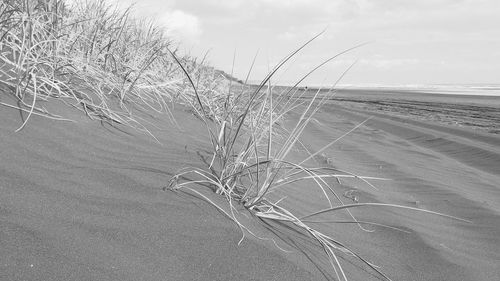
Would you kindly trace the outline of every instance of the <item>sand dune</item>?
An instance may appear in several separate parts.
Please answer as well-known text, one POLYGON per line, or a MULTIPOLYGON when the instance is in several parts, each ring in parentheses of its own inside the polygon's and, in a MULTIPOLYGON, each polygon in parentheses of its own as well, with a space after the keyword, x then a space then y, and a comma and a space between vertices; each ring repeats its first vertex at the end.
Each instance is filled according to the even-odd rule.
POLYGON ((157 122, 162 129, 156 132, 162 146, 148 136, 91 121, 80 113, 62 108, 64 115, 78 121, 77 123, 56 122, 34 116, 24 131, 13 133, 21 123, 18 111, 2 107, 0 113, 0 280, 205 280, 310 280, 316 278, 307 268, 290 260, 269 243, 247 239, 238 247, 241 234, 238 228, 204 201, 186 195, 162 191, 173 173, 179 168, 189 165, 201 165, 196 153, 205 150, 208 144, 198 120, 180 109, 175 114, 191 132, 181 132, 166 122, 157 122))
MULTIPOLYGON (((282 225, 255 224, 258 231, 274 238, 273 233, 283 237, 276 242, 293 253, 280 252, 271 242, 248 238, 239 246, 240 233, 237 227, 206 203, 189 195, 162 191, 173 173, 183 166, 201 166, 198 154, 207 154, 208 144, 201 122, 180 107, 174 114, 188 132, 181 132, 165 121, 158 121, 156 134, 162 145, 145 135, 92 121, 71 109, 57 108, 78 123, 57 122, 35 117, 22 132, 13 133, 22 122, 18 111, 2 107, 0 113, 0 280, 322 280, 334 278, 331 270, 321 258, 321 249, 292 229, 282 225)), ((500 137, 484 133, 368 110, 343 103, 333 103, 322 110, 303 136, 303 142, 312 152, 341 135, 369 116, 374 116, 366 124, 331 147, 318 160, 358 174, 392 179, 374 182, 378 191, 361 182, 346 180, 336 186, 340 192, 350 191, 362 202, 394 203, 436 211, 470 220, 471 224, 421 213, 389 208, 369 208, 352 210, 358 218, 401 228, 409 233, 371 226, 367 228, 376 232, 365 232, 355 225, 339 224, 317 226, 342 241, 377 265, 394 280, 498 280, 500 273, 500 137)), ((285 203, 295 206, 300 214, 324 207, 318 194, 304 186, 292 185, 285 203)), ((343 262, 351 280, 381 280, 376 275, 349 257, 344 257, 343 262)), ((325 215, 324 219, 344 219, 325 215)), ((216 200, 216 195, 206 193, 216 200)))

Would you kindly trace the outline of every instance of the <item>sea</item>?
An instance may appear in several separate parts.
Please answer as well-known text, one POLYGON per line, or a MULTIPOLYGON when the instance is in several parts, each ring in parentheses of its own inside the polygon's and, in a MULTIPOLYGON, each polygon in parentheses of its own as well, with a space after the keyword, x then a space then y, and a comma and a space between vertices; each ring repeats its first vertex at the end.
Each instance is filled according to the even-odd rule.
POLYGON ((443 94, 466 95, 491 96, 500 96, 500 84, 441 84, 423 85, 417 84, 395 85, 368 84, 364 85, 344 84, 339 84, 336 88, 347 89, 353 89, 360 90, 365 89, 376 90, 399 91, 423 92, 428 93, 443 94))

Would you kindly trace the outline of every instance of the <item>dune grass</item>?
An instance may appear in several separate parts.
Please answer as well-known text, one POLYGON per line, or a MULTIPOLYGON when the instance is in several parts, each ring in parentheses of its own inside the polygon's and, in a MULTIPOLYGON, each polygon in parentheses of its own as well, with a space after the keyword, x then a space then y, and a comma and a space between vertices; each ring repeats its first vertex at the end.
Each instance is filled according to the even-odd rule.
MULTIPOLYGON (((246 95, 246 100, 235 99, 240 103, 239 111, 225 105, 223 114, 215 121, 204 118, 206 109, 198 97, 199 113, 206 127, 212 146, 212 154, 210 163, 206 169, 194 168, 184 168, 172 178, 169 187, 174 190, 187 189, 212 204, 240 227, 244 238, 246 233, 255 234, 238 219, 239 206, 243 206, 256 216, 265 219, 291 224, 303 230, 322 247, 338 280, 349 280, 338 256, 341 253, 356 257, 361 262, 387 280, 392 280, 376 266, 352 250, 343 243, 311 226, 311 223, 355 223, 365 230, 362 225, 368 224, 402 230, 395 227, 359 220, 350 212, 350 208, 369 207, 386 207, 407 209, 463 221, 459 218, 431 211, 393 204, 367 203, 345 204, 335 187, 326 180, 330 178, 338 179, 351 178, 360 180, 373 187, 369 181, 386 179, 360 176, 328 166, 322 167, 311 163, 313 159, 335 143, 368 121, 362 122, 338 138, 328 143, 322 148, 299 161, 292 161, 289 155, 294 148, 301 146, 300 137, 317 112, 335 92, 334 88, 337 82, 326 92, 319 89, 310 97, 305 98, 305 92, 296 90, 300 83, 319 68, 340 55, 353 49, 346 50, 320 63, 287 90, 275 93, 269 81, 283 65, 320 35, 319 34, 286 56, 262 81, 259 85, 246 95), (290 184, 303 184, 307 188, 318 188, 330 207, 299 217, 293 209, 283 207, 281 203, 286 197, 276 200, 268 199, 279 189, 283 195, 295 196, 286 189, 290 184), (228 205, 223 207, 196 190, 196 184, 208 184, 214 192, 225 197, 228 205), (352 220, 348 221, 316 221, 311 218, 317 215, 345 210, 352 220), (293 127, 288 130, 280 125, 291 111, 301 112, 300 117, 293 127)), ((188 72, 185 71, 197 96, 198 92, 188 72)), ((177 61, 182 68, 181 62, 177 61)))
POLYGON ((360 180, 372 186, 370 181, 383 179, 360 176, 328 166, 311 165, 313 159, 357 128, 364 125, 366 121, 299 161, 292 161, 291 152, 301 146, 300 137, 317 112, 335 92, 335 82, 329 91, 316 91, 312 97, 306 97, 304 92, 297 89, 300 83, 319 68, 350 49, 329 58, 319 64, 297 81, 295 85, 284 91, 276 91, 270 83, 271 78, 294 56, 314 40, 319 34, 289 54, 255 87, 241 87, 237 89, 218 71, 201 60, 186 55, 180 56, 173 42, 164 36, 164 30, 153 22, 135 20, 130 9, 122 10, 101 0, 77 2, 69 7, 62 1, 3 0, 0 7, 0 83, 6 84, 17 103, 13 104, 0 102, 1 105, 19 109, 28 114, 18 129, 23 129, 33 115, 67 121, 64 117, 53 114, 44 108, 45 101, 58 99, 80 110, 93 119, 126 125, 154 136, 147 124, 148 120, 133 112, 140 111, 166 113, 175 124, 175 118, 169 109, 176 103, 188 105, 205 124, 212 147, 212 154, 207 168, 184 168, 169 181, 171 190, 188 189, 213 205, 235 222, 244 233, 255 234, 237 218, 238 209, 242 206, 259 218, 291 224, 303 230, 324 249, 325 254, 338 280, 348 280, 338 256, 341 252, 355 257, 386 279, 391 280, 382 271, 339 241, 310 225, 321 223, 356 223, 363 229, 363 225, 376 225, 397 229, 393 227, 359 220, 351 214, 350 209, 364 207, 385 207, 402 208, 446 216, 434 212, 397 205, 369 203, 345 204, 337 189, 327 180, 347 178, 360 180), (283 198, 276 200, 269 199, 278 191, 287 194, 290 184, 311 184, 323 194, 328 207, 306 215, 297 215, 295 210, 283 207, 283 198), (197 190, 195 183, 207 183, 228 202, 227 206, 220 206, 197 190), (313 220, 314 215, 344 211, 352 218, 348 221, 313 220), (289 112, 301 112, 298 121, 290 129, 283 126, 289 112), (194 175, 195 180, 184 180, 194 175))
MULTIPOLYGON (((0 5, 0 81, 11 89, 12 95, 18 100, 17 104, 1 104, 29 112, 19 130, 23 129, 32 114, 63 120, 62 116, 56 116, 44 109, 43 102, 55 98, 66 102, 86 113, 90 118, 127 125, 152 135, 146 125, 148 121, 134 114, 134 110, 165 113, 175 122, 170 110, 174 103, 192 105, 195 96, 181 69, 169 53, 178 54, 175 43, 165 36, 164 28, 151 21, 134 19, 131 9, 119 9, 103 0, 76 1, 71 6, 60 0, 49 1, 5 0, 0 5)), ((185 70, 196 80, 198 89, 202 90, 201 99, 204 104, 216 103, 229 84, 221 72, 194 57, 177 55, 185 70)))

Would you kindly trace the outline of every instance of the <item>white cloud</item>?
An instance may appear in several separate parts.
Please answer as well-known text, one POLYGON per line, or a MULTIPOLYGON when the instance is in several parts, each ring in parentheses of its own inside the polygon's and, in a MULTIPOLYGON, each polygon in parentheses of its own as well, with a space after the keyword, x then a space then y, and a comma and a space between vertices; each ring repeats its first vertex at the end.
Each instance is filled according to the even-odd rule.
POLYGON ((194 43, 198 42, 200 37, 202 33, 202 29, 198 17, 180 10, 174 10, 172 11, 164 12, 159 19, 162 24, 166 27, 167 31, 167 35, 173 37, 174 39, 182 41, 188 43, 194 43))
MULTIPOLYGON (((134 0, 107 0, 107 2, 123 10, 128 7, 132 6, 132 13, 139 18, 149 18, 154 20, 154 22, 162 26, 166 29, 166 35, 177 41, 184 43, 198 43, 202 32, 200 21, 198 17, 184 10, 175 8, 175 0, 144 0, 140 1, 134 0)), ((83 0, 65 0, 72 2, 77 2, 83 0)))
POLYGON ((318 1, 308 0, 259 0, 256 2, 262 2, 262 4, 267 5, 271 5, 281 7, 292 7, 305 5, 310 4, 311 4, 318 1))

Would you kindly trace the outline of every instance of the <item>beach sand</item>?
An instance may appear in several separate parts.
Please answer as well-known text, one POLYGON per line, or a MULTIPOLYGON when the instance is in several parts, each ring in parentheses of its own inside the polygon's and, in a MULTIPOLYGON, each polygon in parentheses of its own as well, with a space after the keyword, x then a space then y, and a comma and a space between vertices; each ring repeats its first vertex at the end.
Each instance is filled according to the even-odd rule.
MULTIPOLYGON (((51 108, 77 123, 55 121, 33 116, 24 130, 13 133, 23 123, 19 111, 1 106, 0 115, 0 280, 332 280, 335 274, 325 261, 321 249, 292 228, 268 222, 248 222, 256 232, 274 240, 289 253, 281 251, 270 241, 248 237, 238 246, 242 234, 237 226, 204 201, 188 194, 162 190, 178 169, 188 166, 203 167, 199 157, 209 155, 209 142, 201 122, 181 106, 176 107, 174 114, 184 131, 177 130, 164 116, 157 117, 155 133, 161 145, 148 136, 123 127, 114 127, 89 119, 79 112, 54 101, 51 108)), ((349 91, 338 95, 336 100, 325 106, 307 129, 302 140, 311 152, 348 131, 368 117, 373 116, 367 123, 328 149, 317 161, 361 175, 392 179, 385 181, 372 181, 378 191, 360 181, 344 180, 336 186, 348 204, 352 194, 361 202, 395 203, 444 213, 473 221, 468 223, 422 213, 399 209, 366 207, 352 210, 356 217, 401 228, 410 233, 366 225, 367 232, 352 224, 314 224, 320 229, 332 235, 375 264, 393 280, 498 280, 500 272, 500 138, 496 131, 495 110, 491 112, 492 126, 459 126, 465 118, 469 124, 475 122, 467 108, 473 104, 484 109, 473 108, 477 113, 497 106, 498 99, 485 100, 450 96, 403 95, 349 91), (437 120, 428 109, 429 102, 456 105, 460 112, 446 115, 457 119, 455 125, 449 120, 437 120), (400 109, 403 103, 412 107, 411 113, 400 109), (372 103, 369 99, 385 101, 383 105, 372 103)), ((310 190, 308 185, 291 185, 284 204, 295 208, 298 214, 305 214, 327 206, 318 191, 310 190)), ((351 257, 341 255, 349 280, 382 280, 377 275, 351 257)), ((347 219, 341 215, 321 215, 322 219, 347 219)), ((199 188, 214 200, 221 200, 206 189, 199 188)), ((485 116, 479 116, 476 124, 483 124, 485 116)), ((12 103, 5 94, 1 102, 12 103)))

